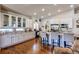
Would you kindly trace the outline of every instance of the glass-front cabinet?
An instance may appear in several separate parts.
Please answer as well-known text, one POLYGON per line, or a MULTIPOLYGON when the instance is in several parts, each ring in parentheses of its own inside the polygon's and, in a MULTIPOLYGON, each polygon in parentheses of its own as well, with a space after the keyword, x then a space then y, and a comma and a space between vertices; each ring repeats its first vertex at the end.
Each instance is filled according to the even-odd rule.
POLYGON ((26 20, 27 19, 23 18, 23 27, 26 27, 26 20))
POLYGON ((16 17, 14 16, 10 17, 12 18, 12 27, 15 27, 16 25, 16 17))
POLYGON ((22 21, 21 17, 18 17, 18 27, 21 27, 21 19, 22 21))
POLYGON ((28 31, 32 30, 32 25, 33 27, 32 20, 33 19, 31 19, 26 16, 14 13, 9 12, 5 13, 7 12, 1 12, 1 16, 0 25, 0 31, 4 32, 8 32, 19 31, 28 31))
POLYGON ((4 27, 8 27, 9 25, 9 15, 4 15, 3 18, 4 16, 3 20, 4 18, 3 25, 4 27))
POLYGON ((2 24, 0 28, 1 32, 3 30, 1 29, 6 30, 8 29, 8 32, 10 28, 12 32, 14 30, 12 29, 16 29, 15 28, 19 30, 19 29, 23 29, 24 32, 25 30, 29 29, 27 30, 32 29, 33 24, 31 23, 32 21, 28 18, 25 16, 16 15, 12 14, 14 15, 5 13, 2 14, 2 20, 4 20, 0 22, 2 22, 2 24))
POLYGON ((25 20, 28 20, 24 17, 16 16, 7 14, 3 14, 3 19, 4 19, 3 23, 3 27, 12 27, 10 28, 14 27, 19 28, 23 28, 24 27, 25 29, 27 21, 25 20))

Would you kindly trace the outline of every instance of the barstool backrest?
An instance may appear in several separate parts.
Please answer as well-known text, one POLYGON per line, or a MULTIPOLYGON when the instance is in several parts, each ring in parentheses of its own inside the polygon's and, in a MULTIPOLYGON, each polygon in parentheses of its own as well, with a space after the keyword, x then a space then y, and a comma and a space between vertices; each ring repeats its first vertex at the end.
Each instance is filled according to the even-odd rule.
POLYGON ((57 32, 52 32, 51 35, 51 39, 52 45, 57 46, 58 46, 58 45, 59 41, 58 43, 59 36, 58 38, 59 33, 57 32))
POLYGON ((57 32, 52 32, 51 35, 51 39, 54 39, 52 40, 57 41, 58 39, 58 37, 59 33, 57 32))
POLYGON ((40 35, 41 37, 45 37, 46 35, 46 33, 45 32, 41 32, 40 35))

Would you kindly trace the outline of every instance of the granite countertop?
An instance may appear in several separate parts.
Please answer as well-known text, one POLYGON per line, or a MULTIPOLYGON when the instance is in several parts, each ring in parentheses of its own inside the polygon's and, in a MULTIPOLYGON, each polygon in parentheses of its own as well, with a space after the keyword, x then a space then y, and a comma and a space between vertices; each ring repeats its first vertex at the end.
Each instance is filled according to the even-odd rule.
POLYGON ((62 32, 68 34, 73 34, 74 36, 74 33, 72 32, 62 32))
POLYGON ((30 33, 34 31, 23 32, 25 31, 17 31, 15 32, 0 32, 0 35, 12 34, 17 34, 20 33, 18 34, 25 33, 30 33))
POLYGON ((61 32, 63 31, 59 32, 55 32, 49 31, 51 32, 46 32, 47 34, 54 33, 66 34, 70 34, 74 35, 74 33, 72 32, 67 32, 69 31, 61 32))

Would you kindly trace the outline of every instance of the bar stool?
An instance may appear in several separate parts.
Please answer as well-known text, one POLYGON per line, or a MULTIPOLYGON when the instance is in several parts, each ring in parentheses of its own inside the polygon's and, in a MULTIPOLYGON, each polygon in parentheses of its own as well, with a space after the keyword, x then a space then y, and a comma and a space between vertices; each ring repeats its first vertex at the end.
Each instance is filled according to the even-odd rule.
POLYGON ((60 48, 60 45, 61 35, 58 35, 58 45, 60 48))
POLYGON ((64 33, 64 47, 67 48, 71 48, 73 44, 71 43, 74 42, 74 38, 73 34, 70 34, 64 33))
POLYGON ((54 48, 59 46, 58 43, 58 34, 60 33, 56 32, 52 32, 51 35, 51 42, 50 46, 51 44, 50 49, 51 53, 53 53, 54 49, 54 48))
POLYGON ((51 42, 53 43, 51 44, 53 48, 55 47, 59 47, 58 42, 59 41, 55 41, 53 38, 51 42))
POLYGON ((43 38, 41 40, 42 44, 43 48, 45 45, 47 47, 49 43, 49 40, 45 32, 43 32, 41 37, 43 38))
POLYGON ((55 32, 51 33, 51 43, 52 47, 58 47, 59 46, 59 42, 58 39, 59 41, 58 33, 57 32, 53 33, 55 32))
POLYGON ((66 43, 68 42, 64 41, 64 47, 67 48, 71 48, 72 46, 66 43))
POLYGON ((45 37, 44 37, 42 42, 44 46, 48 46, 49 44, 49 39, 45 33, 45 37))

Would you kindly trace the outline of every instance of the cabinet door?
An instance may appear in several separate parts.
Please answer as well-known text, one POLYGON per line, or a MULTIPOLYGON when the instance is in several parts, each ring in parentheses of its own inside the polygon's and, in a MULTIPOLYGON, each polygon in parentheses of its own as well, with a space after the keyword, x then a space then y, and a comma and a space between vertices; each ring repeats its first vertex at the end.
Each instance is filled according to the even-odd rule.
POLYGON ((12 16, 12 27, 15 27, 16 23, 16 17, 12 16))
POLYGON ((16 34, 12 34, 12 38, 11 42, 12 40, 12 45, 17 44, 18 40, 18 39, 16 34))
POLYGON ((22 40, 22 34, 14 34, 12 40, 13 40, 13 44, 17 44, 21 42, 22 40))
POLYGON ((6 26, 4 27, 9 26, 9 15, 4 15, 4 25, 2 26, 6 26))
POLYGON ((11 43, 13 46, 14 43, 15 35, 12 34, 11 37, 11 43))
POLYGON ((11 36, 9 35, 6 35, 2 36, 2 42, 1 40, 2 46, 2 47, 6 47, 11 45, 11 36))
POLYGON ((23 18, 23 27, 26 27, 26 20, 27 19, 23 18))
POLYGON ((15 40, 14 38, 16 44, 19 43, 20 43, 20 37, 22 36, 18 36, 22 34, 16 34, 15 36, 15 40))
POLYGON ((24 41, 23 34, 22 32, 22 34, 18 34, 18 42, 23 42, 24 41))
POLYGON ((21 27, 21 19, 22 18, 18 17, 18 27, 21 27))

